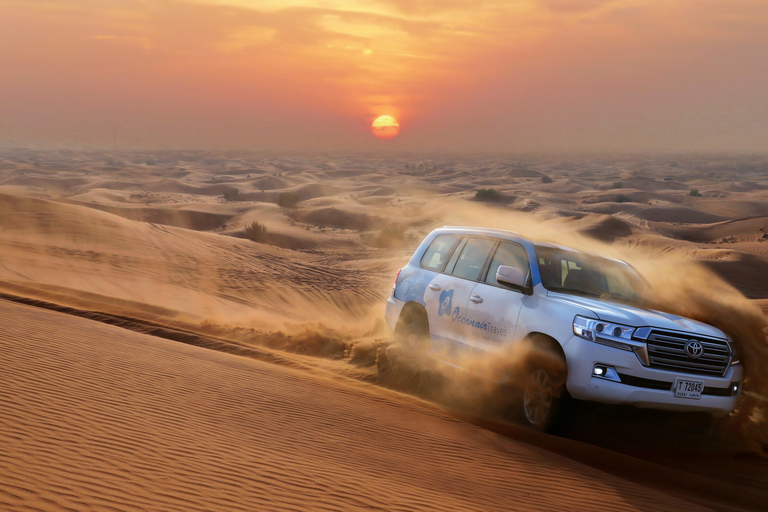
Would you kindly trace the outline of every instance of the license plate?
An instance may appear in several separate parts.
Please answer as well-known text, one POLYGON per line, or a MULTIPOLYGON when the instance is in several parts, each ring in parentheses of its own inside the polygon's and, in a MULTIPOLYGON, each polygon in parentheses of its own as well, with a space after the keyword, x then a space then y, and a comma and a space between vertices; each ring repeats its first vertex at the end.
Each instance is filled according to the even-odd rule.
POLYGON ((700 381, 677 379, 675 382, 674 392, 675 390, 675 397, 694 399, 701 399, 701 394, 704 388, 704 382, 700 381))

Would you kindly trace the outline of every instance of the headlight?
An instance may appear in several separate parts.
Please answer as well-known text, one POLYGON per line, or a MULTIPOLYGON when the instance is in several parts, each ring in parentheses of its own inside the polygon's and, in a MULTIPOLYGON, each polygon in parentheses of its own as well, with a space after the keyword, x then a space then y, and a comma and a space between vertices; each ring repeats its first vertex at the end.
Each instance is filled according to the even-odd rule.
POLYGON ((741 356, 741 352, 739 348, 734 344, 736 343, 731 342, 731 346, 732 350, 731 355, 731 361, 730 365, 733 366, 740 363, 741 356))
POLYGON ((573 332, 578 336, 591 341, 595 341, 599 338, 605 338, 609 339, 614 338, 631 340, 634 332, 635 328, 603 321, 579 316, 575 316, 573 323, 573 332))

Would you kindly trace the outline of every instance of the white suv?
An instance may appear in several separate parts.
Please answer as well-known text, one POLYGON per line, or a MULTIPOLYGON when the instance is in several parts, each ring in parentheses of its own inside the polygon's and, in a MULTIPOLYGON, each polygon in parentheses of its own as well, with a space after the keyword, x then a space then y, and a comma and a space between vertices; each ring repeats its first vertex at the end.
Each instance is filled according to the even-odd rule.
POLYGON ((559 420, 558 411, 571 398, 607 403, 677 411, 706 412, 717 418, 729 414, 739 402, 743 372, 736 348, 727 335, 711 325, 666 313, 636 307, 637 290, 646 283, 629 264, 557 245, 533 242, 509 231, 446 226, 427 235, 407 265, 398 272, 391 296, 387 299, 386 314, 388 326, 414 349, 421 349, 436 358, 461 366, 462 354, 495 352, 522 339, 541 346, 562 359, 566 374, 559 380, 546 365, 525 365, 519 410, 521 418, 535 428, 547 429, 559 420))

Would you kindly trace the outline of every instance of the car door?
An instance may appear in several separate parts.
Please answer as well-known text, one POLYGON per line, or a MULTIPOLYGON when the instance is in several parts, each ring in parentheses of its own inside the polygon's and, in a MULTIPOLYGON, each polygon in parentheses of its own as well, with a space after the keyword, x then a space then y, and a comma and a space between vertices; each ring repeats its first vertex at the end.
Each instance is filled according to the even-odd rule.
POLYGON ((466 310, 466 316, 471 319, 468 341, 474 348, 485 351, 497 351, 504 345, 513 341, 520 312, 524 303, 529 296, 523 290, 499 283, 496 279, 496 270, 502 265, 515 267, 521 269, 526 277, 527 282, 530 278, 530 265, 525 248, 520 244, 509 241, 500 241, 494 251, 483 280, 475 285, 470 294, 466 310))
POLYGON ((466 351, 469 347, 466 342, 467 333, 470 327, 464 315, 470 295, 478 280, 485 266, 486 262, 495 243, 491 238, 470 236, 465 238, 457 247, 444 269, 444 273, 433 280, 429 285, 437 285, 430 289, 438 296, 433 335, 433 347, 441 348, 451 356, 466 351))
POLYGON ((422 294, 422 300, 427 312, 432 343, 431 347, 439 349, 445 345, 445 312, 452 307, 452 293, 443 291, 450 289, 453 278, 443 273, 449 263, 452 268, 466 240, 462 235, 454 234, 446 234, 437 236, 422 258, 420 264, 422 270, 417 274, 421 281, 427 282, 410 283, 409 290, 422 294), (424 280, 422 275, 427 275, 424 280))

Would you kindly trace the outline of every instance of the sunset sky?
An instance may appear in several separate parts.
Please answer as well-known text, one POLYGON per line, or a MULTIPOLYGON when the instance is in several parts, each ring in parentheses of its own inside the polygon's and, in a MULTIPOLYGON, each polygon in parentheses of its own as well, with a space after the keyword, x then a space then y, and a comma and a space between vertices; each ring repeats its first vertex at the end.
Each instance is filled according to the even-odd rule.
POLYGON ((528 151, 658 150, 663 151, 768 151, 768 5, 765 0, 317 0, 0 0, 0 146, 177 148, 283 150, 301 149, 528 151), (392 115, 400 122, 400 134, 390 141, 372 136, 370 123, 380 115, 392 115))

